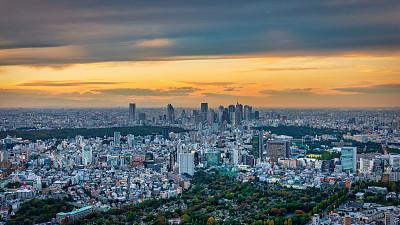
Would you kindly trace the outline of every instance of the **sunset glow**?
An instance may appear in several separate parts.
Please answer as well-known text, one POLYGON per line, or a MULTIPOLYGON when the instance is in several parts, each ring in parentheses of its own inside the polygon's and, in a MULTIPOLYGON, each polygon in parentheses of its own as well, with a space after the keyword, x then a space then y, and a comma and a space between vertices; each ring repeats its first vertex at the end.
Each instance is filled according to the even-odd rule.
POLYGON ((212 7, 198 3, 198 11, 191 16, 185 11, 187 4, 169 8, 162 4, 152 7, 148 4, 137 4, 148 11, 149 15, 132 5, 114 5, 110 8, 83 4, 69 3, 57 4, 50 1, 47 7, 32 6, 29 16, 24 16, 29 6, 19 7, 17 3, 10 1, 0 11, 1 16, 0 29, 5 32, 0 33, 0 76, 2 81, 0 85, 0 101, 2 107, 66 107, 106 107, 125 106, 132 101, 143 107, 164 107, 169 101, 178 106, 197 106, 199 102, 206 101, 212 106, 231 104, 237 100, 261 107, 379 107, 400 106, 400 59, 399 46, 400 34, 398 28, 400 16, 395 9, 400 9, 398 2, 385 1, 376 9, 373 1, 355 1, 351 3, 344 1, 315 1, 315 6, 305 9, 309 15, 299 13, 304 6, 296 5, 292 8, 274 3, 255 2, 243 5, 238 2, 229 6, 231 11, 219 14, 217 9, 221 10, 225 7, 221 2, 212 7), (23 35, 9 23, 26 26, 23 35), (342 15, 349 4, 359 9, 342 15), (276 20, 292 11, 296 12, 288 19, 276 20), (315 13, 314 7, 321 7, 326 14, 315 13), (299 29, 296 24, 304 22, 304 30, 299 29), (230 20, 242 15, 244 20, 230 20), (183 19, 193 24, 177 23, 183 19), (240 7, 248 8, 246 13, 241 11, 240 7), (151 17, 153 11, 160 14, 151 17), (200 13, 210 13, 208 17, 200 13))

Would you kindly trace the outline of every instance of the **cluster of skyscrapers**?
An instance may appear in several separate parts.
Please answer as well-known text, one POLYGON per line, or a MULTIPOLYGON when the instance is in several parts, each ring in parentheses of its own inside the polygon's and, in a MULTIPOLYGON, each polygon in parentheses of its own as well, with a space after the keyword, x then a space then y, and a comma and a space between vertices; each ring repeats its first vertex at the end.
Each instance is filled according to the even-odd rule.
MULTIPOLYGON (((236 126, 242 124, 242 121, 258 120, 260 117, 259 111, 253 111, 253 107, 248 105, 243 105, 238 103, 235 105, 229 105, 226 109, 224 106, 220 106, 216 109, 209 108, 208 103, 201 103, 200 110, 194 108, 191 113, 188 115, 185 109, 181 109, 178 116, 176 116, 176 112, 172 104, 168 104, 166 110, 166 114, 162 117, 161 115, 159 119, 164 119, 164 121, 170 124, 182 124, 189 123, 193 124, 208 123, 223 123, 232 124, 236 126)), ((134 123, 138 121, 140 122, 146 120, 146 113, 140 113, 137 121, 136 114, 136 103, 130 103, 129 108, 129 118, 130 122, 134 123)))

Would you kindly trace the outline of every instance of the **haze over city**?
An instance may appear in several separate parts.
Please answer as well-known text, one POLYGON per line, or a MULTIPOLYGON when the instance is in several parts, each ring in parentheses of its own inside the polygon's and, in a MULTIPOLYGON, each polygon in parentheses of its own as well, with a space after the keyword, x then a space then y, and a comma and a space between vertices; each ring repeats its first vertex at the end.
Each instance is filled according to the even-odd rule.
POLYGON ((199 1, 157 0, 86 0, 82 1, 54 0, 0 0, 0 225, 86 225, 102 224, 131 225, 242 225, 400 225, 400 0, 324 0, 294 1, 250 0, 203 0, 199 1))
POLYGON ((139 107, 164 107, 171 102, 177 107, 196 106, 201 102, 207 102, 213 107, 231 104, 237 100, 259 107, 389 107, 400 106, 400 57, 399 2, 394 0, 377 1, 367 0, 346 1, 342 0, 282 2, 267 1, 97 1, 2 1, 0 9, 0 107, 125 107, 130 102, 136 102, 139 107))

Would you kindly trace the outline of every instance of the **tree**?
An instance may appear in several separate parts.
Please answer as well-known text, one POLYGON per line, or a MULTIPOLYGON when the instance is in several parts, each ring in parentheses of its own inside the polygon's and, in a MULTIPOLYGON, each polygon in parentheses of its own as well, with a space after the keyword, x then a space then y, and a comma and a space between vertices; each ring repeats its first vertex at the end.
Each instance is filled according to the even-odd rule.
POLYGON ((272 208, 270 212, 272 215, 280 215, 281 214, 281 210, 277 208, 272 208))
POLYGON ((185 224, 185 223, 190 221, 190 217, 186 214, 184 215, 183 216, 181 222, 181 224, 185 224))
POLYGON ((132 212, 128 214, 127 217, 127 221, 129 222, 133 222, 135 220, 136 216, 136 214, 132 212))
POLYGON ((207 225, 211 225, 214 224, 215 220, 213 217, 210 217, 207 222, 207 225))

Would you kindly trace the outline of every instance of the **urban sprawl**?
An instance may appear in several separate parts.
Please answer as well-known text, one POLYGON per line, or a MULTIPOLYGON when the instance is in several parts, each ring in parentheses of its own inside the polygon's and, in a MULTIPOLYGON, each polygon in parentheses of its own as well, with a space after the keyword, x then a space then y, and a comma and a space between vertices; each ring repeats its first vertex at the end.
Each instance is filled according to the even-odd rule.
POLYGON ((399 128, 400 108, 364 108, 271 109, 261 108, 256 110, 251 106, 238 104, 209 109, 208 103, 201 103, 200 108, 175 108, 169 103, 166 108, 142 108, 131 102, 128 108, 1 109, 0 114, 0 220, 8 224, 266 224, 270 225, 309 224, 377 224, 393 225, 400 224, 400 134, 399 128))

